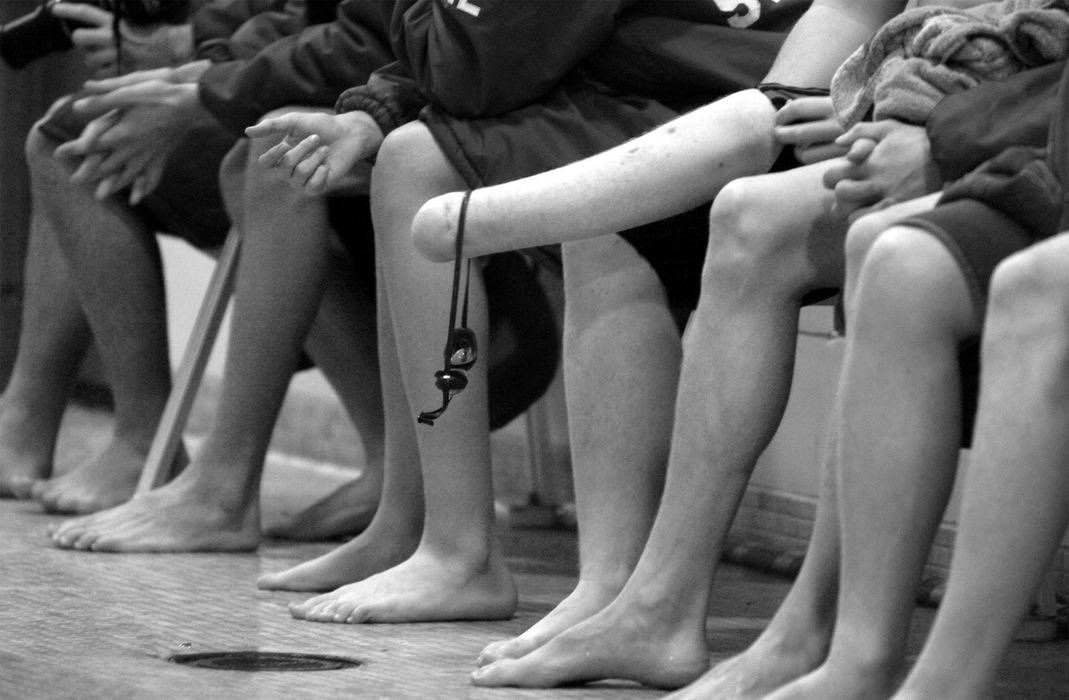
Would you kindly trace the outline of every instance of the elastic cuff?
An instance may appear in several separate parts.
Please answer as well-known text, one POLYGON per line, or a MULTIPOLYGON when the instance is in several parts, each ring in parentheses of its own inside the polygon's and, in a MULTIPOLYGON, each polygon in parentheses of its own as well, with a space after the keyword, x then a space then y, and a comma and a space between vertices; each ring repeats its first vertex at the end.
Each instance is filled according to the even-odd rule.
POLYGON ((759 83, 754 87, 763 93, 772 103, 774 107, 778 110, 790 102, 801 97, 826 97, 830 95, 830 90, 825 88, 802 87, 792 86, 776 83, 759 83))

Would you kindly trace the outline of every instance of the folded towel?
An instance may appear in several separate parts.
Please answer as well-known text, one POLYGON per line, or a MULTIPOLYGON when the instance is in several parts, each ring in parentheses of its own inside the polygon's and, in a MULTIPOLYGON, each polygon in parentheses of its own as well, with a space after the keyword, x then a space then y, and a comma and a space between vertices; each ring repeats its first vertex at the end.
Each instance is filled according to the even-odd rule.
POLYGON ((968 89, 981 82, 1002 79, 1020 71, 1064 59, 1069 55, 1069 0, 1002 0, 963 10, 946 7, 924 7, 905 12, 885 24, 874 37, 845 61, 833 78, 831 94, 840 121, 848 127, 862 120, 871 110, 874 119, 897 119, 908 123, 923 124, 932 108, 945 96, 968 89))

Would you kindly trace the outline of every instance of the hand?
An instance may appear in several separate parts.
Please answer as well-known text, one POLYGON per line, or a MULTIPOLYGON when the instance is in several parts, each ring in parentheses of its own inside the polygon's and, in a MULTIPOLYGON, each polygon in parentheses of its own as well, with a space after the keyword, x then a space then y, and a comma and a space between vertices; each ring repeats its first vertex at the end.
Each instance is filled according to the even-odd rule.
POLYGON ((293 188, 310 196, 320 196, 345 185, 344 179, 359 162, 376 153, 383 139, 381 128, 367 113, 357 111, 338 114, 296 112, 265 120, 245 130, 248 136, 255 138, 277 135, 285 136, 280 142, 260 156, 259 163, 268 168, 274 169, 287 179, 293 188))
POLYGON ((132 72, 122 76, 87 81, 83 86, 82 92, 89 95, 105 95, 120 89, 154 81, 160 83, 180 84, 191 83, 196 83, 212 64, 207 60, 198 60, 174 67, 165 67, 132 72))
POLYGON ((841 216, 852 219, 876 205, 883 206, 916 198, 939 189, 941 181, 936 168, 930 157, 930 145, 925 128, 891 120, 857 124, 835 142, 848 149, 845 158, 825 172, 824 185, 835 192, 835 211, 841 216))
POLYGON ((794 148, 795 156, 801 164, 810 164, 844 155, 847 149, 834 141, 844 132, 836 117, 830 97, 803 97, 790 101, 776 113, 774 134, 778 142, 785 146, 794 148))
POLYGON ((198 102, 196 83, 175 83, 158 80, 147 80, 105 93, 81 98, 74 103, 74 111, 97 117, 86 128, 78 139, 61 145, 55 152, 57 157, 81 160, 72 177, 73 181, 95 186, 95 196, 100 200, 132 184, 131 202, 135 203, 155 187, 172 148, 194 128, 213 119, 198 102))
POLYGON ((128 25, 124 20, 120 22, 122 45, 121 64, 116 53, 113 14, 94 5, 78 2, 60 2, 52 6, 52 12, 56 17, 83 25, 71 33, 71 41, 83 53, 85 62, 96 78, 115 76, 121 71, 139 70, 172 65, 186 61, 193 55, 192 27, 188 24, 177 25, 157 24, 145 27, 128 25))

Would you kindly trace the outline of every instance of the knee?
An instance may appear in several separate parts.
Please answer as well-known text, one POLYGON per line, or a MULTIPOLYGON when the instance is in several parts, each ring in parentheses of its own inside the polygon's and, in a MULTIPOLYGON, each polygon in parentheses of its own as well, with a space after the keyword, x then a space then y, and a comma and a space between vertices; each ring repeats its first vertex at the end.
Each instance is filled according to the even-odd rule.
POLYGON ((250 139, 240 139, 224 158, 219 169, 219 183, 224 202, 233 221, 239 221, 242 210, 242 200, 250 147, 250 139))
POLYGON ((62 163, 52 155, 59 144, 54 140, 42 133, 36 126, 29 131, 26 139, 24 150, 27 164, 32 177, 36 180, 43 179, 52 180, 61 175, 65 181, 68 172, 62 163))
POLYGON ((412 186, 434 190, 449 191, 457 188, 455 174, 428 128, 419 121, 408 123, 390 132, 383 141, 376 157, 375 178, 399 179, 412 186))
POLYGON ((947 332, 963 336, 975 331, 977 323, 972 301, 960 269, 948 250, 934 237, 922 230, 905 226, 892 226, 881 233, 867 246, 859 276, 855 312, 848 321, 860 332, 874 326, 891 330, 901 336, 912 334, 929 337, 947 332))
POLYGON ((1043 355, 1046 359, 1043 365, 1061 368, 1061 376, 1069 376, 1069 278, 1065 275, 1069 265, 1069 245, 1047 246, 1042 244, 1005 259, 996 269, 991 280, 985 339, 985 353, 1002 351, 1014 361, 1023 356, 1043 355))
POLYGON ((791 261, 801 238, 795 228, 778 225, 776 218, 767 215, 773 205, 762 194, 757 178, 739 178, 729 183, 720 191, 710 210, 710 236, 702 278, 702 292, 716 293, 714 288, 726 286, 740 293, 767 290, 775 286, 791 286, 801 283, 792 272, 791 261))
POLYGON ((868 253, 879 236, 894 224, 895 219, 881 212, 876 212, 859 218, 849 227, 845 242, 845 256, 848 270, 855 271, 860 271, 868 253))

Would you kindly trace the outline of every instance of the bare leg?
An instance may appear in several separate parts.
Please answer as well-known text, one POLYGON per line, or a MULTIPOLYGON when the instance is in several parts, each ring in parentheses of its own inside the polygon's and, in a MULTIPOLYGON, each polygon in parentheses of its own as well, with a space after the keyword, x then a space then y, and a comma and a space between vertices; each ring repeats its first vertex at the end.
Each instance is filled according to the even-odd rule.
POLYGON ((841 383, 845 421, 841 447, 842 583, 837 625, 828 659, 820 669, 784 688, 772 697, 887 697, 903 657, 916 586, 954 478, 961 429, 958 347, 963 339, 979 331, 979 322, 960 271, 946 247, 926 232, 895 226, 882 235, 871 248, 861 273, 855 299, 856 309, 848 321, 848 346, 841 383))
POLYGON ((474 673, 476 684, 545 686, 605 678, 627 678, 662 687, 679 687, 696 679, 708 668, 705 622, 713 572, 729 527, 757 457, 774 433, 784 409, 792 370, 798 307, 803 293, 811 289, 841 284, 843 227, 829 219, 830 196, 821 183, 824 164, 779 174, 738 180, 725 187, 714 204, 701 300, 686 343, 665 494, 648 543, 632 577, 614 603, 521 659, 499 661, 474 673))
POLYGON ((615 235, 565 245, 566 315, 563 353, 579 528, 580 574, 576 589, 547 616, 517 638, 489 645, 479 657, 480 666, 505 657, 520 657, 567 628, 601 610, 615 598, 630 575, 646 542, 663 488, 681 353, 678 333, 657 275, 627 242, 615 235))
MULTIPOLYGON (((233 323, 217 420, 195 459, 172 483, 141 495, 119 508, 62 525, 52 536, 60 547, 112 551, 173 551, 238 550, 255 548, 259 541, 259 482, 269 438, 298 356, 320 300, 327 261, 326 239, 330 234, 323 202, 295 194, 285 183, 250 176, 261 171, 252 170, 244 185, 241 219, 245 236, 235 292, 233 323)), ((244 151, 234 151, 223 170, 245 172, 244 151)), ((255 158, 271 144, 253 141, 248 158, 255 158)))
MULTIPOLYGON (((67 401, 69 389, 91 340, 89 327, 70 282, 65 262, 47 218, 36 213, 32 217, 25 271, 25 290, 19 348, 8 384, 0 401, 0 497, 28 497, 34 481, 51 477, 54 446, 67 401)), ((28 159, 51 158, 50 147, 42 148, 41 139, 32 139, 28 145, 28 159)))
POLYGON ((757 699, 816 668, 826 657, 834 625, 838 588, 840 541, 837 489, 837 450, 839 403, 838 399, 831 415, 819 503, 812 536, 800 571, 787 596, 762 634, 742 653, 723 661, 690 685, 670 697, 679 700, 697 700, 705 698, 757 699))
MULTIPOLYGON (((351 622, 510 618, 516 607, 516 590, 492 531, 493 515, 486 391, 486 363, 483 359, 468 372, 469 384, 435 425, 414 427, 418 447, 403 447, 403 455, 420 454, 426 515, 422 539, 413 555, 396 567, 291 608, 294 616, 317 621, 351 622)), ((410 423, 418 411, 435 408, 442 397, 433 384, 434 371, 439 370, 448 317, 446 305, 452 278, 452 266, 426 262, 413 248, 408 234, 413 214, 429 197, 461 187, 461 182, 425 127, 415 122, 391 133, 380 150, 371 189, 376 237, 376 254, 384 268, 378 295, 386 295, 396 348, 381 348, 380 357, 396 351, 402 383, 383 383, 388 405, 401 405, 401 400, 389 398, 391 393, 404 390, 410 423)), ((485 293, 479 277, 472 280, 469 324, 485 347, 487 327, 485 293)), ((391 431, 390 437, 407 435, 391 431)))
MULTIPOLYGON (((756 90, 746 90, 729 96, 680 117, 640 137, 585 160, 523 179, 478 190, 470 200, 465 237, 465 254, 472 256, 594 237, 652 222, 711 201, 722 186, 738 177, 766 172, 775 156, 771 131, 775 111, 767 98, 756 90)), ((417 245, 430 259, 442 261, 453 258, 460 193, 451 193, 427 201, 412 224, 417 245)))
MULTIPOLYGON (((761 697, 814 669, 824 661, 830 644, 836 612, 840 555, 840 533, 838 491, 839 428, 842 423, 841 397, 838 393, 830 416, 819 502, 813 532, 801 570, 786 598, 763 633, 746 651, 719 664, 697 681, 678 693, 678 698, 754 698, 761 697)), ((906 203, 863 218, 851 227, 846 245, 847 265, 845 297, 851 296, 856 275, 872 243, 892 222, 913 211, 930 208, 934 197, 906 203)))
MULTIPOLYGON (((410 407, 402 390, 383 391, 386 435, 385 468, 382 499, 369 526, 358 536, 326 554, 280 573, 263 575, 258 581, 259 588, 301 591, 329 591, 393 567, 408 558, 416 548, 422 531, 424 511, 422 475, 410 407)), ((378 294, 377 333, 383 387, 400 387, 402 381, 398 362, 388 299, 382 293, 378 294)), ((377 266, 377 287, 382 290, 383 281, 381 266, 377 266)))
POLYGON ((982 393, 954 555, 946 592, 928 640, 897 698, 945 698, 952 700, 989 696, 1000 661, 1069 520, 1069 445, 1065 428, 1069 421, 1069 351, 1069 314, 1065 271, 1069 256, 1069 237, 1063 234, 1005 261, 994 275, 983 348, 982 393))
MULTIPOLYGON (((375 327, 374 294, 370 286, 363 288, 354 279, 354 272, 344 253, 334 255, 329 267, 320 308, 305 344, 306 349, 340 397, 361 441, 366 459, 359 476, 326 497, 270 530, 273 536, 308 540, 329 538, 359 533, 369 525, 378 506, 382 490, 384 445, 381 382, 375 334, 368 331, 375 327)), ((372 236, 371 230, 360 234, 372 236)))
POLYGON ((57 479, 35 484, 32 495, 48 510, 63 512, 92 512, 127 500, 133 492, 171 385, 160 260, 154 234, 118 201, 96 202, 89 191, 69 182, 70 168, 50 156, 53 144, 35 131, 28 142, 36 213, 57 237, 80 301, 92 327, 115 399, 115 427, 105 451, 57 479))

